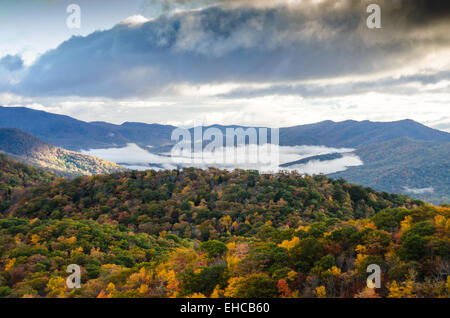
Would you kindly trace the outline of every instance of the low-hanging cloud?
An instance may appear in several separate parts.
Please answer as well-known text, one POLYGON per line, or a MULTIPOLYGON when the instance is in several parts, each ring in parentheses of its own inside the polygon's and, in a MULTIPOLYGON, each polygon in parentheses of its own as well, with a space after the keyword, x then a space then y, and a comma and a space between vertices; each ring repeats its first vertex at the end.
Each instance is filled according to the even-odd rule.
POLYGON ((433 187, 419 188, 414 188, 404 187, 404 191, 408 193, 417 194, 415 195, 420 194, 432 193, 434 192, 434 188, 433 187))
POLYGON ((287 170, 292 171, 296 171, 303 174, 313 175, 316 174, 330 174, 347 170, 349 166, 350 167, 359 166, 363 165, 363 161, 357 156, 353 154, 346 154, 341 158, 330 160, 321 161, 317 160, 313 160, 309 161, 305 164, 293 165, 287 168, 287 170))
MULTIPOLYGON (((68 95, 114 97, 142 97, 176 92, 179 84, 196 84, 235 82, 277 83, 374 73, 405 66, 405 61, 412 63, 428 50, 447 48, 450 44, 450 36, 445 28, 449 26, 448 20, 449 6, 444 4, 439 10, 427 1, 379 1, 383 10, 383 30, 369 30, 365 24, 367 14, 365 1, 345 0, 302 1, 292 5, 284 5, 282 0, 268 6, 266 1, 204 1, 200 3, 214 5, 203 9, 185 11, 133 25, 122 23, 109 30, 95 32, 85 37, 74 37, 40 57, 18 84, 11 86, 10 91, 22 95, 64 96, 68 95)), ((177 0, 178 5, 191 2, 177 0)))
POLYGON ((226 148, 219 148, 212 151, 205 150, 191 153, 191 158, 184 157, 180 155, 175 155, 170 153, 153 153, 148 149, 144 149, 135 144, 129 144, 125 147, 119 148, 97 149, 83 150, 82 153, 102 158, 135 170, 156 169, 175 169, 178 167, 189 167, 194 166, 205 169, 212 166, 223 169, 253 169, 265 172, 274 171, 280 168, 279 164, 287 163, 314 156, 335 153, 343 153, 342 158, 331 160, 322 161, 314 160, 309 161, 305 164, 294 165, 280 169, 309 174, 332 173, 345 170, 351 166, 356 166, 364 164, 359 157, 351 153, 355 149, 345 148, 334 148, 322 146, 274 146, 268 150, 267 145, 244 145, 237 147, 232 147, 236 155, 232 161, 223 160, 226 148), (276 157, 280 161, 277 163, 271 160, 267 160, 263 162, 259 160, 252 162, 249 157, 249 153, 257 154, 267 156, 273 156, 276 151, 276 157), (198 157, 199 161, 186 160, 198 157))

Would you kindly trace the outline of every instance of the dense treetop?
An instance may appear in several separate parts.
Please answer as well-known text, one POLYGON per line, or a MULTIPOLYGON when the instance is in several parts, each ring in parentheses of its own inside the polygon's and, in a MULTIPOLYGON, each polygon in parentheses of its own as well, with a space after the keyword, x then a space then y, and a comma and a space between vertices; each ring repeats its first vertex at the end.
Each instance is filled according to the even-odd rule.
POLYGON ((342 180, 332 180, 323 176, 305 177, 295 173, 281 173, 273 175, 264 175, 254 171, 235 170, 231 172, 216 169, 203 170, 191 169, 164 171, 129 172, 89 177, 81 177, 71 181, 63 179, 54 184, 31 189, 15 201, 10 211, 13 216, 59 219, 66 217, 78 219, 93 219, 103 223, 120 224, 134 231, 157 234, 163 230, 182 237, 203 239, 216 238, 227 233, 226 223, 231 222, 239 235, 253 235, 258 228, 270 221, 275 227, 288 226, 294 228, 311 221, 319 221, 326 217, 344 220, 366 218, 385 208, 392 207, 418 207, 423 205, 423 201, 413 200, 405 196, 378 192, 346 183, 342 180))
POLYGON ((202 170, 193 168, 180 171, 136 171, 89 177, 80 177, 73 180, 61 179, 28 188, 9 203, 0 219, 0 296, 5 297, 450 297, 450 279, 448 271, 450 264, 450 208, 432 206, 405 196, 379 192, 322 176, 304 177, 295 173, 261 174, 255 171, 236 170, 231 172, 215 169, 202 170), (67 288, 65 282, 68 264, 79 264, 82 270, 82 288, 72 290, 67 288), (375 290, 366 288, 367 268, 368 264, 378 264, 382 270, 382 289, 375 290))
POLYGON ((0 212, 9 207, 13 192, 18 191, 31 186, 40 184, 44 184, 56 179, 56 176, 49 172, 29 166, 8 158, 4 155, 0 153, 0 212))

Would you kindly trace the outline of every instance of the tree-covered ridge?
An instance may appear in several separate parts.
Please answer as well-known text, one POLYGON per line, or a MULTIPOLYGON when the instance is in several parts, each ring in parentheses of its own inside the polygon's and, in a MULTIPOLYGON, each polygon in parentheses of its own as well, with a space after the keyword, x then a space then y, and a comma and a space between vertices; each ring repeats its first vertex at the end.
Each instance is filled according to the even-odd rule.
POLYGON ((8 158, 4 155, 0 153, 0 214, 5 209, 9 207, 14 192, 18 191, 30 186, 46 183, 56 179, 56 176, 46 171, 29 166, 8 158))
POLYGON ((406 196, 384 193, 349 184, 342 180, 332 180, 324 176, 304 177, 296 173, 260 174, 256 171, 236 170, 232 172, 215 169, 204 170, 191 168, 180 171, 164 171, 126 172, 117 174, 78 178, 70 181, 63 179, 54 184, 31 189, 25 193, 14 203, 9 212, 16 217, 31 217, 59 219, 66 217, 97 220, 101 223, 120 224, 134 231, 158 234, 163 231, 172 233, 181 237, 205 240, 228 236, 227 232, 238 235, 254 235, 258 228, 269 221, 276 227, 287 226, 295 228, 308 222, 330 217, 346 220, 370 217, 382 209, 390 207, 417 207, 423 205, 422 201, 410 199, 406 196))
POLYGON ((158 237, 144 233, 137 234, 122 226, 101 225, 94 221, 21 219, 13 218, 0 219, 0 296, 5 297, 297 297, 450 297, 449 254, 450 208, 427 206, 411 210, 403 208, 386 209, 369 219, 344 221, 328 218, 297 228, 282 227, 277 229, 269 222, 261 226, 252 237, 232 235, 202 242, 195 239, 184 239, 162 231, 158 237), (366 269, 369 264, 379 264, 382 270, 382 289, 366 289, 366 269), (68 275, 66 269, 69 264, 81 265, 82 280, 81 289, 68 289, 64 281, 68 275))
POLYGON ((114 163, 95 157, 71 151, 48 144, 36 137, 18 129, 9 129, 0 129, 0 151, 6 154, 10 157, 31 165, 51 171, 61 176, 71 177, 83 175, 90 175, 110 173, 126 170, 124 168, 114 163))
POLYGON ((303 177, 295 173, 261 174, 255 171, 236 170, 232 172, 215 169, 185 169, 169 171, 126 172, 109 175, 57 180, 51 183, 25 189, 12 203, 0 220, 0 296, 5 297, 350 297, 450 297, 450 208, 433 206, 404 196, 380 192, 321 176, 303 177), (366 289, 367 267, 370 263, 381 266, 382 289, 366 289), (68 289, 65 283, 69 263, 81 266, 82 282, 80 289, 68 289))

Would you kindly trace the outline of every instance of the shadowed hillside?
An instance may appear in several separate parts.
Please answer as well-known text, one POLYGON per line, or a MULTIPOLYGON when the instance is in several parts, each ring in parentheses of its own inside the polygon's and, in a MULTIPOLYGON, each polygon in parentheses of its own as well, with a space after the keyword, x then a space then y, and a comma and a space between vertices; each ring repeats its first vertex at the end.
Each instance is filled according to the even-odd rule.
POLYGON ((342 177, 350 182, 363 185, 390 192, 403 193, 438 204, 443 203, 450 203, 450 143, 439 143, 413 140, 409 138, 402 138, 360 148, 354 152, 364 161, 364 166, 350 167, 345 171, 332 174, 331 177, 342 177))
POLYGON ((56 179, 56 176, 44 170, 33 167, 8 158, 4 155, 0 153, 0 213, 10 205, 12 197, 15 191, 18 191, 30 186, 45 184, 56 179))
POLYGON ((69 176, 88 175, 109 173, 124 170, 119 165, 99 158, 81 154, 50 145, 31 135, 17 129, 0 129, 0 151, 23 162, 31 164, 35 166, 45 168, 63 176, 69 176))
POLYGON ((283 145, 323 145, 331 147, 357 147, 397 139, 403 137, 408 137, 415 140, 425 141, 446 142, 450 142, 450 134, 446 132, 433 129, 411 120, 404 120, 392 122, 385 122, 357 121, 349 120, 341 122, 326 121, 314 124, 304 125, 280 129, 280 143, 283 145))
POLYGON ((127 141, 123 136, 117 135, 113 131, 100 127, 66 116, 30 109, 23 107, 0 107, 0 128, 16 128, 31 134, 41 139, 46 142, 66 149, 75 150, 108 147, 114 145, 125 145, 127 141))

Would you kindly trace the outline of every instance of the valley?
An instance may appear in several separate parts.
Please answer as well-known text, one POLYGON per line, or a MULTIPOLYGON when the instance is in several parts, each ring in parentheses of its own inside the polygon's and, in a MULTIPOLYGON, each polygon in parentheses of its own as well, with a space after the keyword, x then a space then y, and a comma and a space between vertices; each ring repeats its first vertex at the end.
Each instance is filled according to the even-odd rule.
MULTIPOLYGON (((310 175, 323 173, 333 177, 346 179, 354 183, 372 187, 377 190, 407 194, 436 204, 449 202, 450 194, 450 171, 449 167, 450 137, 449 133, 427 127, 411 120, 389 122, 349 121, 340 122, 326 121, 318 123, 284 128, 279 129, 279 144, 280 164, 278 168, 310 175)), ((118 125, 101 122, 83 122, 70 117, 18 107, 0 107, 0 127, 21 129, 40 138, 47 143, 74 151, 104 159, 130 169, 172 169, 192 166, 192 164, 184 164, 184 159, 170 157, 170 150, 175 143, 171 138, 171 133, 176 127, 168 125, 137 123, 126 123, 118 125)), ((62 169, 66 175, 102 173, 112 172, 119 167, 98 159, 98 163, 87 164, 87 168, 78 168, 72 164, 66 167, 61 162, 52 169, 62 169)), ((227 165, 205 163, 196 167, 207 168, 211 166, 227 169, 259 169, 259 165, 249 164, 245 163, 227 165)), ((64 162, 74 162, 66 153, 57 155, 64 162)), ((28 158, 28 162, 44 167, 47 165, 34 158, 28 158)), ((214 125, 203 128, 214 128, 224 132, 228 126, 214 125)), ((205 157, 214 159, 215 154, 206 152, 205 157)), ((229 126, 229 128, 250 128, 241 126, 229 126)))

